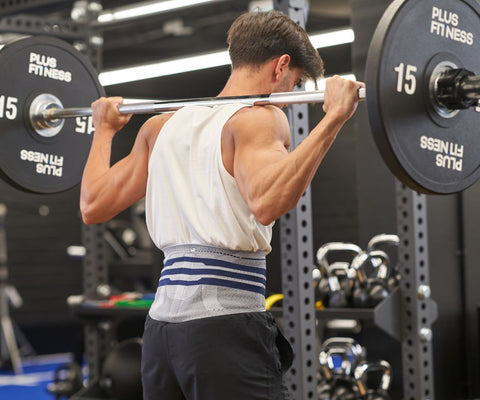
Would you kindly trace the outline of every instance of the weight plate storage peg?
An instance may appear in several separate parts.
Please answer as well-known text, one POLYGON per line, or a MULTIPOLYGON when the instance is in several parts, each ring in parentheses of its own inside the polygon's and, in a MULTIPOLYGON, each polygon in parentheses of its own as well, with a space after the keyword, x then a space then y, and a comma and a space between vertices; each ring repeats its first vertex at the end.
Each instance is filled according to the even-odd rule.
POLYGON ((54 193, 68 190, 79 183, 91 144, 93 129, 91 117, 80 117, 72 119, 51 121, 48 127, 30 120, 30 115, 41 112, 38 108, 63 107, 72 107, 77 104, 89 104, 99 97, 104 96, 104 90, 98 80, 97 73, 84 56, 68 43, 52 37, 38 36, 19 40, 7 44, 0 52, 0 171, 3 179, 23 191, 39 193, 54 193))
MULTIPOLYGON (((465 69, 478 75, 480 68, 480 4, 475 0, 395 0, 388 8, 378 25, 371 43, 367 60, 366 75, 367 103, 369 118, 375 141, 385 162, 397 178, 414 190, 428 194, 447 194, 462 191, 474 183, 480 176, 480 148, 479 143, 480 107, 478 101, 465 110, 447 108, 438 101, 438 81, 442 74, 453 69, 465 69)), ((478 85, 473 96, 478 99, 478 85)))

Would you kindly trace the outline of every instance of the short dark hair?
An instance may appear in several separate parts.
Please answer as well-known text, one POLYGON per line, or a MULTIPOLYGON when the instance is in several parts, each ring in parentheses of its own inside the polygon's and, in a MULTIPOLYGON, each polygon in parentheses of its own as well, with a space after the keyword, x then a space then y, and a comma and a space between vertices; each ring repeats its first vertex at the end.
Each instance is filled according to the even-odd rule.
POLYGON ((317 50, 313 47, 305 30, 286 15, 276 10, 265 12, 255 11, 242 14, 234 21, 229 30, 227 40, 232 65, 232 69, 243 66, 252 65, 258 66, 273 58, 286 54, 290 56, 290 66, 303 69, 305 77, 314 80, 322 77, 324 72, 323 62, 317 50))

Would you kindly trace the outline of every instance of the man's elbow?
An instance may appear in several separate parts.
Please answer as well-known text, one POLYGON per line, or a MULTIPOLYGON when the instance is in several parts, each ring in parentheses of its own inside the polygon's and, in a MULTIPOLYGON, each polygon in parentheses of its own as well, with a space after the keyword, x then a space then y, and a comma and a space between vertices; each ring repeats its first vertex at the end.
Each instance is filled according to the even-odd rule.
POLYGON ((85 225, 92 225, 96 223, 93 217, 87 210, 87 209, 82 208, 80 209, 81 213, 82 220, 85 225))
POLYGON ((270 204, 267 204, 258 202, 250 206, 252 213, 258 222, 263 225, 267 226, 274 222, 279 216, 276 215, 274 207, 270 204))
POLYGON ((95 221, 94 219, 89 217, 82 213, 82 220, 85 225, 93 225, 100 222, 95 221))
POLYGON ((85 203, 81 202, 80 205, 80 210, 81 216, 83 223, 87 225, 91 225, 100 223, 105 222, 99 218, 98 212, 95 211, 95 207, 94 207, 90 204, 85 203))
POLYGON ((261 225, 267 226, 274 222, 276 220, 268 215, 263 215, 263 214, 261 215, 255 215, 256 218, 261 225))
POLYGON ((257 201, 250 204, 250 208, 252 212, 255 217, 262 225, 267 226, 273 223, 296 206, 298 199, 294 199, 290 198, 286 199, 287 200, 280 198, 275 201, 257 201))

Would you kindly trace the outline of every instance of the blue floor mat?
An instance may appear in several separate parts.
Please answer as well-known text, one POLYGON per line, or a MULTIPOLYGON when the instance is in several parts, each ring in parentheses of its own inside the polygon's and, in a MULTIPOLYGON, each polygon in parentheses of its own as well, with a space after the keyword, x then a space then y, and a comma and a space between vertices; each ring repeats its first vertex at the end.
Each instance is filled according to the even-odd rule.
POLYGON ((47 385, 54 380, 54 371, 61 365, 70 363, 73 360, 71 354, 58 354, 60 355, 38 356, 22 360, 23 374, 14 374, 12 371, 0 370, 0 400, 55 400, 55 396, 47 392, 47 385))

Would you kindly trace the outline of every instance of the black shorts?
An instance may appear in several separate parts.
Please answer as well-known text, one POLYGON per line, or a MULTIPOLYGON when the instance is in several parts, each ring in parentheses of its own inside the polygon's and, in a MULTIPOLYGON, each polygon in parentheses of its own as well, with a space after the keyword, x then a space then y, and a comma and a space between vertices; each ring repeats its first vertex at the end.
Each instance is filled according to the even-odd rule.
POLYGON ((159 322, 147 316, 144 334, 142 356, 142 381, 145 400, 283 400, 288 398, 283 382, 283 372, 290 367, 293 356, 292 349, 280 332, 272 315, 266 311, 265 313, 247 313, 227 315, 176 323, 159 322))

